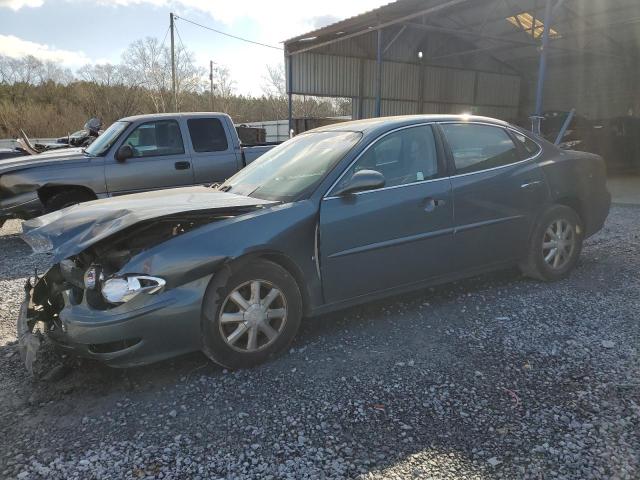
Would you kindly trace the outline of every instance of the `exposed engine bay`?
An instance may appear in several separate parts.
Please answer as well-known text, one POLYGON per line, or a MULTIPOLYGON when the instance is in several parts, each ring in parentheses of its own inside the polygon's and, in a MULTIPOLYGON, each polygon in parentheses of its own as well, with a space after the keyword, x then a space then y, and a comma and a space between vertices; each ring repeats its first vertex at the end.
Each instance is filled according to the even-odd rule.
POLYGON ((28 280, 25 286, 26 296, 18 319, 18 333, 22 356, 28 371, 33 372, 33 362, 41 342, 41 336, 33 333, 36 326, 40 321, 44 333, 55 342, 60 342, 60 334, 64 334, 64 326, 59 315, 67 304, 74 305, 86 304, 91 310, 104 311, 117 307, 141 293, 154 293, 163 289, 165 285, 165 280, 142 274, 114 277, 133 257, 155 246, 207 224, 232 218, 240 214, 249 212, 257 208, 253 206, 226 210, 194 211, 141 221, 97 242, 79 253, 59 261, 40 278, 36 276, 35 281, 28 280), (124 288, 124 295, 113 291, 117 287, 124 288), (110 281, 116 287, 109 287, 110 281))

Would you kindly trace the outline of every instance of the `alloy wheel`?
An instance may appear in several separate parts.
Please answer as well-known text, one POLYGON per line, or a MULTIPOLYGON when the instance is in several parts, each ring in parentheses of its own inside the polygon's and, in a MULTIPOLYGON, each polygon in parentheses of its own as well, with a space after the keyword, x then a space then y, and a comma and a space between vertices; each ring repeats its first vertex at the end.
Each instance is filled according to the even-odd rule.
POLYGON ((542 245, 542 253, 545 263, 550 267, 556 270, 562 269, 570 260, 575 249, 576 245, 576 234, 574 226, 565 219, 556 219, 548 227, 545 232, 542 245))
POLYGON ((219 328, 223 339, 232 349, 245 353, 251 353, 264 349, 273 343, 280 335, 285 325, 287 318, 287 306, 285 296, 276 286, 266 280, 252 280, 237 287, 227 295, 219 314, 219 328))

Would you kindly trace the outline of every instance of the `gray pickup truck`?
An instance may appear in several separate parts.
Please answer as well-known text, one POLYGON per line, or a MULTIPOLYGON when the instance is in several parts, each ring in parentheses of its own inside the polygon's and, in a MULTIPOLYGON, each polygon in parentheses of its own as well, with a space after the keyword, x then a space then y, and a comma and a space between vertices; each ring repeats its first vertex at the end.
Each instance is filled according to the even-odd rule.
POLYGON ((114 123, 87 148, 68 149, 21 157, 0 160, 0 226, 9 218, 28 219, 78 203, 113 196, 172 187, 212 184, 223 181, 273 147, 269 145, 248 147, 241 144, 231 118, 226 113, 178 113, 143 115, 124 118, 114 123))

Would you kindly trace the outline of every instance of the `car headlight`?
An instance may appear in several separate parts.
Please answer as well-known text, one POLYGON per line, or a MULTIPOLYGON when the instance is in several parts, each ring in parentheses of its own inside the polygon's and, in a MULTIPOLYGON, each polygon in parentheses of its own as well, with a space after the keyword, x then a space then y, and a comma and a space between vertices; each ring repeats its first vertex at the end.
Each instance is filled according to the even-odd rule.
POLYGON ((141 275, 128 275, 123 277, 113 277, 106 280, 101 284, 101 291, 105 300, 113 304, 121 304, 129 301, 143 293, 148 294, 154 294, 160 292, 166 284, 164 279, 156 277, 141 275))

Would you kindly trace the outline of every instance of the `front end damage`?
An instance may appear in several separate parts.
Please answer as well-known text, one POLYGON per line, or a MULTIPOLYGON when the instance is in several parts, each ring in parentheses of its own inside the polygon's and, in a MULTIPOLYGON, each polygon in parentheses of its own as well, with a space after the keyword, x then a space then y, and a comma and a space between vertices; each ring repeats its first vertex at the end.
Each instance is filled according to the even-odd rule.
MULTIPOLYGON (((25 286, 25 300, 20 310, 17 327, 20 347, 25 366, 31 373, 42 335, 33 332, 36 327, 60 348, 83 357, 96 359, 113 366, 125 367, 143 364, 200 349, 200 312, 203 295, 215 268, 225 260, 212 257, 211 269, 204 271, 193 265, 187 265, 193 273, 188 274, 182 265, 176 265, 158 277, 153 272, 136 270, 136 260, 151 250, 161 258, 171 240, 204 225, 227 220, 255 210, 261 206, 244 206, 192 211, 143 220, 129 225, 75 253, 76 247, 65 241, 66 249, 58 249, 56 256, 65 256, 33 284, 29 280, 25 286)), ((30 243, 53 240, 36 229, 28 239, 30 243)), ((76 231, 75 235, 81 237, 86 243, 87 236, 76 231)), ((102 221, 101 227, 108 228, 102 221)))
POLYGON ((20 307, 17 322, 17 334, 21 358, 25 365, 29 373, 33 375, 33 364, 41 343, 41 338, 33 333, 34 328, 37 316, 34 311, 34 307, 31 302, 33 292, 33 288, 30 278, 25 285, 25 297, 20 307))

